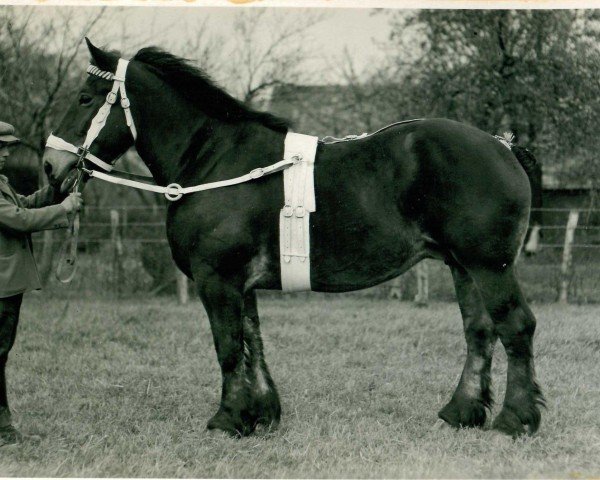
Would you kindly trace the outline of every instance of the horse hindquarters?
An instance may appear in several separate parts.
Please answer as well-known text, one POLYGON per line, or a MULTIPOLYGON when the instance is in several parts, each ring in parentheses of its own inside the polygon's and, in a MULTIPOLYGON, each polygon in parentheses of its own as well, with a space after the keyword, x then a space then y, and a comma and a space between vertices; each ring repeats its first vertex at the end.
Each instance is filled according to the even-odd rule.
MULTIPOLYGON (((511 435, 522 434, 527 426, 532 433, 539 427, 542 396, 535 378, 532 343, 536 320, 524 299, 515 276, 514 267, 527 228, 531 199, 531 190, 527 175, 513 154, 492 137, 474 128, 444 120, 434 120, 423 123, 413 136, 409 146, 420 166, 407 198, 423 198, 414 208, 414 216, 423 228, 445 251, 451 263, 459 264, 473 280, 494 326, 494 331, 505 347, 508 358, 507 391, 502 411, 494 423, 494 427, 511 435)), ((477 356, 485 364, 491 354, 474 354, 470 351, 464 373, 475 381, 478 369, 468 364, 477 356)), ((483 315, 474 323, 489 345, 493 335, 482 321, 483 315)), ((478 348, 476 341, 466 327, 467 342, 470 348, 478 348)), ((466 280, 456 276, 459 302, 461 286, 466 280)), ((468 298, 463 296, 461 306, 464 314, 464 305, 468 298)), ((464 393, 465 388, 459 385, 458 393, 464 393)), ((469 414, 477 413, 477 408, 472 408, 469 414)), ((479 375, 483 381, 485 369, 479 375)), ((470 296, 475 299, 475 291, 470 296)))

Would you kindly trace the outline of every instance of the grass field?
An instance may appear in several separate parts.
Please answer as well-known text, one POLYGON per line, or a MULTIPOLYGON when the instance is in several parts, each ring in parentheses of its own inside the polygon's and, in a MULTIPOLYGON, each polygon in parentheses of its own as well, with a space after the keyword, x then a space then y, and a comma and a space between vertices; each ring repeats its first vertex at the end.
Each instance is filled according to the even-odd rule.
MULTIPOLYGON (((458 309, 455 304, 435 304, 425 310, 394 301, 315 296, 306 301, 298 298, 263 298, 259 300, 267 358, 281 396, 284 414, 279 430, 239 440, 205 431, 205 424, 218 405, 220 379, 207 318, 199 302, 183 307, 169 300, 74 302, 52 300, 43 295, 29 295, 24 304, 19 335, 9 365, 9 390, 15 417, 22 430, 43 437, 39 445, 29 443, 0 450, 0 476, 278 477, 584 477, 600 475, 600 307, 534 305, 538 320, 536 347, 538 375, 549 403, 538 435, 515 441, 488 430, 451 430, 437 421, 437 411, 448 401, 460 375, 465 352, 458 309)), ((497 348, 494 371, 496 397, 502 399, 506 360, 501 348, 497 348)))

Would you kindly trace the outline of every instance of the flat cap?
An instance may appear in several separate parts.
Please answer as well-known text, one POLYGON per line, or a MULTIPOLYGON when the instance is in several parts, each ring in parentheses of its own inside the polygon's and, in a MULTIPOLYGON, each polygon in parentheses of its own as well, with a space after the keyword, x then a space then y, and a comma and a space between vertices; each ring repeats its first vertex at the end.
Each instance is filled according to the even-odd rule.
POLYGON ((12 143, 20 141, 15 135, 14 137, 15 130, 14 126, 8 123, 0 121, 0 143, 12 143))

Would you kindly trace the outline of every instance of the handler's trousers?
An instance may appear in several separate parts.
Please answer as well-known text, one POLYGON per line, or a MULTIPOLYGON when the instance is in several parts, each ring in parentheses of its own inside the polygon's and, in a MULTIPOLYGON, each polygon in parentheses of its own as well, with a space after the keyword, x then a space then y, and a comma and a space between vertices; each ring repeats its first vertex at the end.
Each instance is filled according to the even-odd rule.
POLYGON ((16 336, 20 310, 23 294, 17 295, 5 298, 0 298, 0 428, 4 427, 11 424, 11 416, 7 398, 5 368, 9 353, 14 344, 16 336))

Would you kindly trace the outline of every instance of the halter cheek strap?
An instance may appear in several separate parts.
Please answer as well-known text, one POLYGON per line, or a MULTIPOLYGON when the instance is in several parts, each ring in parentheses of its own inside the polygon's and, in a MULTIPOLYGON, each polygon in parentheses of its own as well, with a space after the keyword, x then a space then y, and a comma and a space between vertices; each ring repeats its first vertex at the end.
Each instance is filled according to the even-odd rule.
POLYGON ((121 106, 124 111, 127 125, 131 132, 134 142, 137 138, 137 132, 135 127, 130 109, 130 102, 127 96, 125 86, 126 71, 128 66, 128 61, 121 58, 118 61, 117 69, 112 79, 113 83, 112 89, 107 96, 104 104, 100 109, 92 121, 82 148, 87 150, 91 145, 105 125, 112 106, 116 103, 119 92, 121 99, 121 106))

